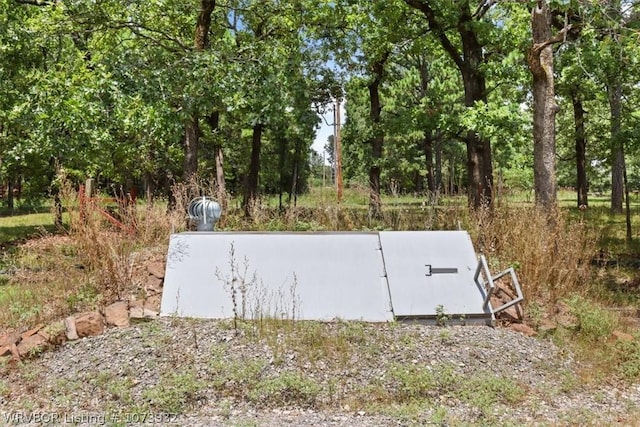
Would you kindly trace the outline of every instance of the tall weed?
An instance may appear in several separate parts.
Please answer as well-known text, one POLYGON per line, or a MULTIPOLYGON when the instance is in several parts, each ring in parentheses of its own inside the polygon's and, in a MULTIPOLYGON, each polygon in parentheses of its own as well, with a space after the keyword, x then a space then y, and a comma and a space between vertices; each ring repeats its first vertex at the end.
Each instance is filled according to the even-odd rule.
POLYGON ((476 250, 485 254, 492 262, 492 268, 498 270, 512 265, 516 270, 526 299, 540 303, 554 302, 573 294, 586 292, 592 276, 591 260, 596 252, 597 235, 586 224, 580 221, 571 220, 563 211, 548 212, 532 206, 524 207, 507 206, 493 209, 482 208, 472 212, 469 221, 469 228, 476 241, 476 250))
POLYGON ((152 204, 140 205, 131 201, 114 203, 113 199, 97 197, 81 200, 81 195, 68 180, 62 178, 60 195, 64 206, 69 213, 69 233, 77 248, 77 255, 82 265, 90 271, 105 302, 123 299, 127 290, 133 285, 133 272, 139 250, 144 247, 166 246, 169 232, 184 229, 184 215, 175 209, 168 209, 165 203, 160 202, 152 204))

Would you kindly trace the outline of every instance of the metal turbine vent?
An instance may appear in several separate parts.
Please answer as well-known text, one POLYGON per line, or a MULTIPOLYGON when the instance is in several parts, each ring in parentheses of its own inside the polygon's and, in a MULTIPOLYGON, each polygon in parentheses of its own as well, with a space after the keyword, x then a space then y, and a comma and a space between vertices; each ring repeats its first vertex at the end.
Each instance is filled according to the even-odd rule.
POLYGON ((202 197, 194 198, 189 204, 187 208, 187 212, 190 219, 196 222, 198 231, 213 231, 215 224, 220 218, 222 211, 221 205, 216 201, 203 195, 202 197))

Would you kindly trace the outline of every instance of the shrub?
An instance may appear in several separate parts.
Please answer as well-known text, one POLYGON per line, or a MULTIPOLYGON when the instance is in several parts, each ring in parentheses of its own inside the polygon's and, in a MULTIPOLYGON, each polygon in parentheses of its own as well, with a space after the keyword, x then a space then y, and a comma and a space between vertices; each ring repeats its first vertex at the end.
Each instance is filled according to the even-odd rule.
POLYGON ((254 389, 249 392, 249 399, 255 403, 268 406, 285 406, 314 407, 321 388, 314 380, 297 373, 286 372, 274 378, 265 379, 257 383, 254 389))
POLYGON ((604 338, 609 338, 619 323, 618 315, 610 311, 589 300, 579 296, 575 296, 567 301, 572 312, 576 317, 578 321, 578 331, 581 338, 589 342, 595 342, 604 338))
POLYGON ((640 342, 637 337, 632 341, 618 340, 615 345, 615 350, 617 361, 618 371, 622 377, 628 380, 635 380, 640 378, 640 342))

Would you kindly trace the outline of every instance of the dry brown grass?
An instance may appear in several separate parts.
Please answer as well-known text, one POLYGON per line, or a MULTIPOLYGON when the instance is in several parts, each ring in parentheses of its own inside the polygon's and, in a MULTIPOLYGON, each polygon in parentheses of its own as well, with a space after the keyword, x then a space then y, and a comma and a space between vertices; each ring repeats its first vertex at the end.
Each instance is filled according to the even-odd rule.
POLYGON ((111 203, 106 204, 99 201, 88 205, 84 212, 80 211, 78 193, 67 181, 63 180, 61 198, 69 219, 68 226, 61 234, 53 235, 46 234, 16 247, 11 262, 15 271, 0 293, 0 305, 7 309, 0 310, 0 329, 20 329, 55 320, 80 311, 100 309, 105 305, 135 292, 137 282, 135 276, 136 268, 150 252, 165 252, 170 232, 184 230, 185 222, 184 215, 176 209, 168 210, 165 203, 134 206, 118 206, 111 203), (100 212, 108 212, 121 223, 122 227, 115 226, 100 212))
POLYGON ((596 253, 597 234, 583 222, 572 220, 563 211, 547 212, 533 206, 496 208, 492 211, 484 208, 471 213, 468 224, 470 231, 475 240, 477 251, 485 254, 496 271, 509 266, 515 266, 527 301, 536 301, 539 305, 551 304, 576 293, 581 294, 587 292, 593 273, 590 262, 596 253))
MULTIPOLYGON (((563 211, 550 213, 528 206, 503 206, 471 212, 459 205, 392 206, 385 210, 383 220, 372 220, 366 209, 334 205, 278 210, 255 205, 250 218, 224 194, 222 202, 227 206, 218 228, 229 230, 270 230, 325 231, 390 229, 399 230, 455 229, 459 226, 470 231, 477 252, 486 254, 494 273, 513 265, 522 285, 526 305, 545 313, 552 312, 557 302, 587 295, 601 284, 595 280, 590 260, 596 255, 597 233, 580 218, 572 218, 563 211)), ((16 248, 11 262, 15 271, 0 290, 0 330, 25 328, 59 319, 72 313, 100 308, 114 300, 128 296, 136 283, 136 267, 150 251, 163 256, 166 252, 169 234, 187 229, 186 206, 194 195, 215 194, 215 188, 196 183, 175 187, 175 205, 169 210, 166 203, 138 204, 135 208, 115 209, 113 213, 125 226, 123 231, 109 222, 98 212, 109 207, 99 205, 82 215, 78 209, 78 193, 67 184, 61 191, 63 203, 69 214, 69 229, 63 234, 55 236, 45 234, 16 248)), ((612 354, 609 340, 610 330, 602 328, 602 316, 585 316, 598 308, 597 300, 591 304, 570 305, 580 321, 580 329, 563 332, 562 339, 579 341, 580 336, 598 336, 588 344, 594 360, 608 360, 611 366, 623 365, 619 361, 629 359, 626 369, 636 377, 640 351, 636 347, 612 354), (606 359, 603 355, 613 356, 614 360, 606 359)), ((321 337, 306 335, 310 348, 325 348, 326 352, 318 354, 317 358, 340 357, 350 354, 343 340, 322 343, 321 337)), ((257 326, 266 330, 272 327, 268 320, 257 326)), ((307 342, 298 342, 298 346, 305 347, 307 342)), ((599 365, 595 371, 604 372, 599 365)))
POLYGON ((67 314, 70 309, 82 309, 93 304, 93 301, 97 294, 85 269, 74 261, 78 250, 70 236, 43 235, 43 236, 25 243, 16 248, 10 267, 13 273, 7 283, 3 285, 0 295, 0 329, 17 329, 31 327, 39 323, 57 319, 67 314))
MULTIPOLYGON (((534 301, 541 306, 551 306, 560 299, 586 291, 592 277, 590 262, 595 253, 596 235, 582 222, 570 219, 561 211, 550 214, 531 207, 505 206, 471 212, 458 205, 427 205, 413 207, 393 206, 386 209, 382 221, 369 218, 367 210, 337 205, 323 205, 316 208, 289 208, 282 211, 257 205, 252 207, 253 217, 247 218, 239 206, 234 206, 228 195, 222 195, 220 199, 227 208, 217 228, 232 230, 271 230, 326 231, 391 229, 400 230, 455 229, 460 225, 471 232, 477 251, 486 254, 494 272, 514 265, 522 285, 526 303, 534 301)), ((109 207, 98 204, 82 216, 78 208, 78 193, 63 179, 61 198, 69 214, 69 227, 63 243, 37 245, 33 243, 18 250, 16 261, 21 266, 4 293, 11 299, 10 308, 0 313, 0 325, 30 325, 76 310, 92 308, 126 296, 134 281, 134 266, 144 248, 157 248, 156 253, 165 253, 169 234, 187 228, 186 206, 194 195, 216 194, 216 186, 196 181, 174 187, 175 203, 169 210, 163 202, 114 210, 113 214, 124 224, 124 231, 112 225, 98 212, 109 207), (46 265, 36 273, 30 265, 46 265)))

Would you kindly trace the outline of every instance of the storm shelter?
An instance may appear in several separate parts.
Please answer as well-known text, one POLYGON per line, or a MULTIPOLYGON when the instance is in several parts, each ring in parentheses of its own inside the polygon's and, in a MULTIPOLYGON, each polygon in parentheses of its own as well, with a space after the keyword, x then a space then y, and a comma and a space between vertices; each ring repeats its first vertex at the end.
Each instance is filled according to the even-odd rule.
POLYGON ((411 319, 434 321, 446 319, 462 319, 466 322, 493 322, 495 312, 516 304, 523 299, 514 271, 510 269, 492 278, 483 256, 477 257, 468 233, 464 231, 384 231, 380 232, 191 232, 172 234, 169 245, 161 310, 161 315, 203 318, 253 318, 268 317, 326 321, 335 319, 380 322, 411 319), (494 280, 509 275, 518 297, 500 307, 492 308, 489 300, 495 287, 494 280))

